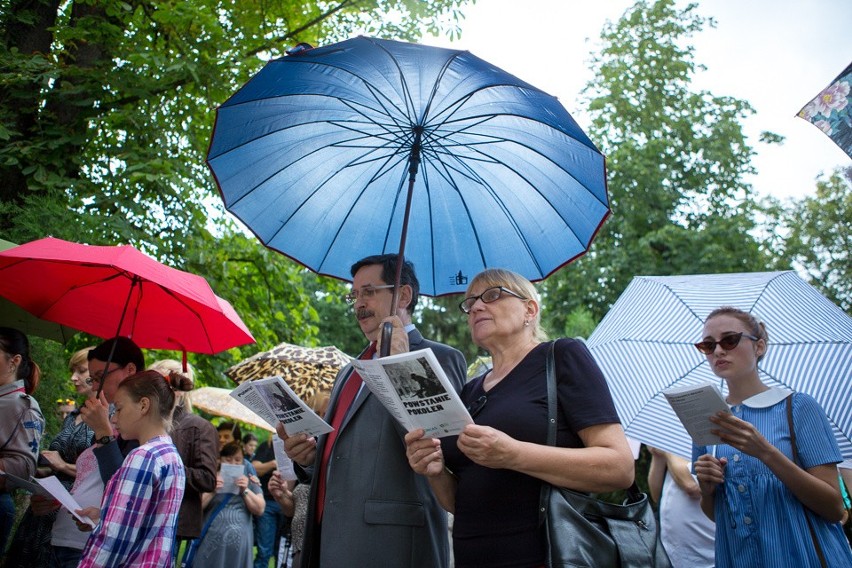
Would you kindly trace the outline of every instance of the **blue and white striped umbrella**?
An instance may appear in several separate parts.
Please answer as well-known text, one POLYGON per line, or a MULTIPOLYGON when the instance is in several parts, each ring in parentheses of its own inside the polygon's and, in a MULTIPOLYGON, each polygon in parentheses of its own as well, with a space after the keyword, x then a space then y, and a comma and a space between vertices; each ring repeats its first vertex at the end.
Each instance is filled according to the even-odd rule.
POLYGON ((672 276, 636 276, 587 341, 588 347, 606 376, 619 414, 628 436, 653 446, 687 457, 691 456, 690 438, 661 392, 672 387, 714 382, 725 392, 725 382, 714 375, 705 358, 693 345, 700 340, 705 318, 714 309, 724 305, 737 307, 754 314, 766 323, 769 336, 768 352, 757 367, 765 384, 806 393, 814 397, 826 412, 844 457, 852 459, 852 318, 792 271, 775 272, 672 276))

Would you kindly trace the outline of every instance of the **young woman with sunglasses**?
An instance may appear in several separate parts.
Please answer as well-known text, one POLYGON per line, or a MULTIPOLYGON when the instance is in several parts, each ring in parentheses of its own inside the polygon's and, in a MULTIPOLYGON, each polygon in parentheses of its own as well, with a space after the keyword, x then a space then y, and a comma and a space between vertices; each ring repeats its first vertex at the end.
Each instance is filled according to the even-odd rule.
POLYGON ((710 313, 705 322, 703 340, 695 345, 706 357, 713 372, 727 382, 730 411, 711 418, 723 445, 693 447, 696 474, 699 481, 702 511, 716 523, 716 567, 721 568, 736 566, 785 567, 852 566, 852 553, 841 528, 842 504, 837 478, 836 465, 842 458, 827 418, 817 402, 808 395, 770 387, 761 381, 757 365, 767 351, 768 336, 765 325, 750 314, 736 308, 722 307, 710 313), (787 411, 787 399, 791 396, 797 455, 793 455, 787 411))

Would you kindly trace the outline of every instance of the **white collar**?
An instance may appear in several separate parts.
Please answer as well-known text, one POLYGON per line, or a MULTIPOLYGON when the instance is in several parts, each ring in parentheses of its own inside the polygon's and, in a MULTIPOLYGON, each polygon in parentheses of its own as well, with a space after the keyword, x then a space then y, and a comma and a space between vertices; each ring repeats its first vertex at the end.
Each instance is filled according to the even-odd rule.
POLYGON ((766 408, 775 405, 794 393, 789 390, 777 387, 773 387, 769 389, 752 396, 744 400, 741 404, 753 408, 766 408))

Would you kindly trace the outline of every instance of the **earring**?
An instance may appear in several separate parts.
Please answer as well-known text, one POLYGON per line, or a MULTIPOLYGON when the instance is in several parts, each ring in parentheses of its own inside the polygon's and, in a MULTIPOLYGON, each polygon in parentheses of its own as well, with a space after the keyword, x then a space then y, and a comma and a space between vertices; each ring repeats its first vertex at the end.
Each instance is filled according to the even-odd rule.
POLYGON ((530 323, 529 320, 525 320, 524 323, 524 327, 529 327, 530 323))

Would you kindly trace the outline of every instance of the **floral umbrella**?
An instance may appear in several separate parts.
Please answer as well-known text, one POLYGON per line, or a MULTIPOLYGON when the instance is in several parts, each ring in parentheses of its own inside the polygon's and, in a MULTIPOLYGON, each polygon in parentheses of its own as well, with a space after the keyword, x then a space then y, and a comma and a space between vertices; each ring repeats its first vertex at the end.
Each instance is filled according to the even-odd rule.
POLYGON ((850 88, 852 88, 852 63, 850 63, 831 84, 799 111, 798 116, 810 122, 819 128, 835 142, 848 156, 852 157, 852 100, 850 100, 850 88))

